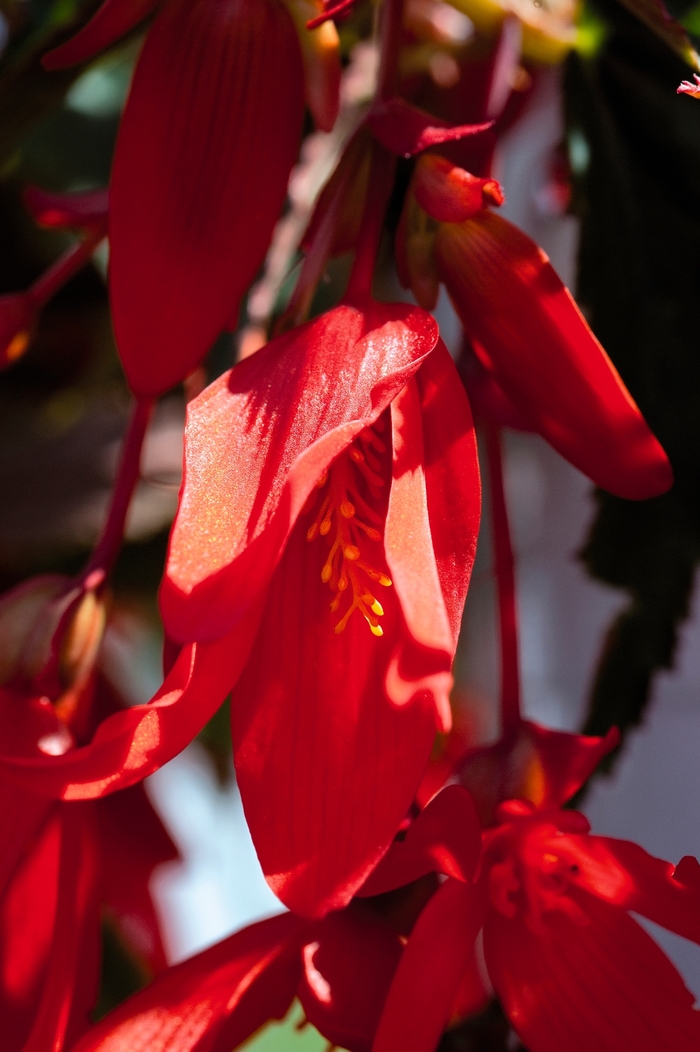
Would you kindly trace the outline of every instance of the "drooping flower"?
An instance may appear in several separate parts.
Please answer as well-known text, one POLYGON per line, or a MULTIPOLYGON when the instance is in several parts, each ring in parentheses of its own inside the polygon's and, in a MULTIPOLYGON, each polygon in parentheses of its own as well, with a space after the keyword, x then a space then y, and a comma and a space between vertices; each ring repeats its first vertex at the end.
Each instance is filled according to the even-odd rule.
MULTIPOLYGON (((113 42, 159 7, 138 61, 119 131, 110 186, 110 294, 117 345, 130 385, 137 394, 158 394, 180 381, 197 366, 222 330, 235 327, 240 301, 261 264, 284 199, 288 178, 299 148, 304 105, 302 53, 292 17, 281 0, 169 0, 159 5, 155 0, 107 0, 78 36, 47 56, 46 64, 53 69, 80 61, 113 42)), ((335 29, 327 24, 314 32, 302 30, 313 99, 325 128, 333 124, 337 110, 339 70, 335 29)), ((302 24, 315 5, 303 0, 290 0, 289 8, 302 24)))
POLYGON ((521 231, 489 210, 488 205, 499 203, 500 188, 491 179, 478 179, 441 158, 428 156, 420 159, 403 217, 397 249, 402 280, 412 288, 420 302, 428 308, 436 299, 439 281, 444 282, 479 360, 533 431, 540 433, 553 447, 600 486, 628 499, 641 499, 662 493, 673 483, 669 461, 646 424, 615 369, 542 251, 521 231))
POLYGON ((162 607, 168 636, 184 646, 172 670, 153 701, 103 721, 89 745, 50 760, 3 756, 0 761, 12 777, 40 792, 75 800, 99 796, 139 780, 185 747, 233 687, 232 726, 237 774, 258 853, 272 888, 302 915, 317 915, 345 904, 386 848, 411 803, 437 729, 449 722, 450 669, 474 553, 480 506, 479 478, 469 404, 432 318, 419 309, 366 301, 342 306, 278 338, 217 381, 189 406, 185 480, 162 592, 162 607))

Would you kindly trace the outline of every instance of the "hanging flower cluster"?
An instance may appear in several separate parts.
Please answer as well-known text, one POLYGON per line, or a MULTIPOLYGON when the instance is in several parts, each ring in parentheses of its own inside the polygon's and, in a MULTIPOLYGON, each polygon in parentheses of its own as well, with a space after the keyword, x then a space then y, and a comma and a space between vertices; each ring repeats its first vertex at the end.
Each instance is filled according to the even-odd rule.
POLYGON ((26 195, 37 223, 81 234, 78 243, 26 292, 0 298, 0 363, 9 367, 27 350, 40 308, 108 236, 110 299, 117 349, 135 400, 106 525, 85 569, 74 578, 44 575, 0 599, 0 774, 6 801, 0 879, 0 1029, 7 1052, 230 1052, 298 998, 309 1021, 333 1044, 354 1052, 433 1052, 446 1026, 480 1011, 494 993, 528 1052, 690 1052, 700 1047, 700 1015, 675 968, 630 911, 700 943, 700 865, 688 856, 675 867, 626 842, 592 835, 584 815, 564 808, 618 741, 558 733, 521 718, 513 566, 502 481, 500 427, 514 424, 539 434, 599 487, 633 501, 659 496, 673 484, 669 462, 600 343, 538 245, 497 213, 505 196, 492 171, 497 140, 516 120, 541 62, 559 61, 574 39, 569 12, 465 2, 481 46, 466 54, 440 4, 382 0, 376 30, 378 66, 374 96, 346 137, 304 235, 296 282, 265 344, 207 386, 188 404, 183 481, 159 597, 166 638, 166 677, 150 703, 126 708, 102 674, 99 657, 109 622, 109 587, 154 400, 198 369, 219 333, 236 328, 242 302, 265 258, 299 151, 306 106, 319 132, 334 134, 341 77, 338 29, 353 4, 298 0, 106 0, 77 35, 45 57, 48 70, 83 62, 150 18, 119 131, 109 192, 26 195), (235 771, 253 841, 267 881, 289 912, 253 925, 175 967, 167 968, 147 883, 153 867, 176 853, 142 791, 141 780, 183 750, 230 695, 235 771), (450 734, 452 670, 480 527, 481 485, 472 405, 482 426, 492 512, 502 658, 501 738, 485 749, 466 742, 432 794, 419 793, 437 732, 450 734), (94 1025, 100 911, 105 911, 155 980, 94 1025), (327 262, 352 252, 348 286, 340 302, 320 314, 313 306, 327 262), (463 327, 465 348, 457 368, 431 314, 443 284, 463 327), (377 259, 412 293, 412 302, 388 302, 376 292, 377 259))

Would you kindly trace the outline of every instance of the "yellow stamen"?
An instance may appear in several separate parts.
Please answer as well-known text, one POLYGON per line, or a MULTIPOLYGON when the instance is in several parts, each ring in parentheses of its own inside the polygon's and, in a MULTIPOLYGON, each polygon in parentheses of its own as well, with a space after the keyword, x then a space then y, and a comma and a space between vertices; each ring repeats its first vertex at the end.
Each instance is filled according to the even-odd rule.
MULTIPOLYGON (((363 538, 376 543, 383 539, 380 530, 359 518, 358 513, 380 526, 383 520, 358 490, 359 476, 365 480, 363 484, 373 497, 378 497, 385 482, 380 474, 381 463, 376 454, 386 452, 386 446, 375 433, 374 428, 367 428, 359 436, 363 449, 354 444, 334 462, 317 484, 319 489, 329 483, 328 490, 312 524, 306 532, 307 540, 311 541, 320 535, 326 537, 334 526, 335 535, 321 572, 321 579, 335 594, 330 604, 331 613, 339 611, 342 596, 347 592, 350 603, 333 630, 338 634, 344 630, 355 609, 363 616, 374 636, 380 637, 384 634, 378 620, 384 613, 382 605, 367 587, 367 578, 384 587, 391 587, 391 579, 363 559, 363 538)), ((304 509, 310 511, 314 501, 311 497, 304 509)))

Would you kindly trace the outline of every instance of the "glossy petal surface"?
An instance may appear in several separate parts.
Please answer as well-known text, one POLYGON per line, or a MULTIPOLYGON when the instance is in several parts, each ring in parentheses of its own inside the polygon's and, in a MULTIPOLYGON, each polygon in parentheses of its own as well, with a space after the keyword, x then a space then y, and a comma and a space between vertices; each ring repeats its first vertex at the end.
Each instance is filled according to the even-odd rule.
POLYGON ((373 1052, 433 1052, 442 1033, 449 1020, 462 977, 472 957, 474 942, 483 919, 483 907, 476 888, 450 877, 424 908, 412 932, 389 993, 373 1047, 373 1052))
POLYGON ((284 1015, 294 995, 299 969, 286 959, 299 941, 301 926, 296 918, 286 913, 249 927, 169 970, 153 983, 103 1019, 76 1046, 74 1052, 151 1052, 192 1052, 206 1048, 207 1052, 223 1052, 234 1048, 268 1019, 284 1015))
POLYGON ((490 977, 517 1032, 531 1052, 617 1052, 627 1048, 640 1052, 691 1052, 700 1046, 700 1014, 693 1010, 693 997, 672 964, 650 937, 625 911, 582 894, 578 902, 583 914, 579 923, 560 910, 548 912, 542 920, 543 931, 535 932, 521 919, 510 920, 491 909, 484 929, 484 948, 490 977))
POLYGON ((484 348, 500 385, 533 426, 565 457, 601 487, 628 499, 641 499, 660 494, 671 486, 672 476, 668 460, 640 414, 615 369, 541 250, 516 227, 486 210, 462 224, 442 224, 435 242, 437 267, 468 333, 484 348))
POLYGON ((437 343, 437 327, 430 316, 415 308, 364 303, 358 306, 344 305, 278 338, 219 379, 189 406, 186 434, 185 481, 170 547, 167 571, 161 594, 161 606, 168 633, 175 639, 217 637, 241 620, 255 595, 265 587, 302 506, 329 464, 365 426, 372 423, 407 382, 437 343))
POLYGON ((172 386, 192 371, 236 312, 241 297, 260 266, 284 198, 289 173, 297 154, 304 100, 302 64, 296 34, 289 15, 279 0, 170 0, 158 14, 140 56, 117 141, 110 191, 110 286, 116 339, 129 382, 136 393, 158 393, 172 386))

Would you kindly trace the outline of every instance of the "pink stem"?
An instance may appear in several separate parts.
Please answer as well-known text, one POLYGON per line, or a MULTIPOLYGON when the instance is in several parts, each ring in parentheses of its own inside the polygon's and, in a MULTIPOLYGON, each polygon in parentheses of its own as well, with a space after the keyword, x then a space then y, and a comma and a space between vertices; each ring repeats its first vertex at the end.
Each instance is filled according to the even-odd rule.
POLYGON ((140 463, 143 443, 154 406, 154 400, 149 397, 137 398, 132 411, 123 445, 107 519, 100 538, 81 576, 83 581, 92 576, 96 586, 107 576, 113 566, 122 545, 126 518, 133 493, 140 477, 140 463), (99 580, 93 575, 101 575, 99 580))
POLYGON ((516 598, 515 593, 514 561, 504 488, 501 437, 500 429, 488 424, 486 430, 486 439, 491 501, 493 546, 499 610, 501 655, 501 699, 502 735, 506 736, 517 728, 521 720, 516 598))
POLYGON ((98 244, 103 240, 105 234, 103 229, 98 229, 66 250, 52 266, 38 278, 28 291, 30 297, 37 308, 42 306, 55 295, 57 291, 71 279, 89 260, 98 244))

